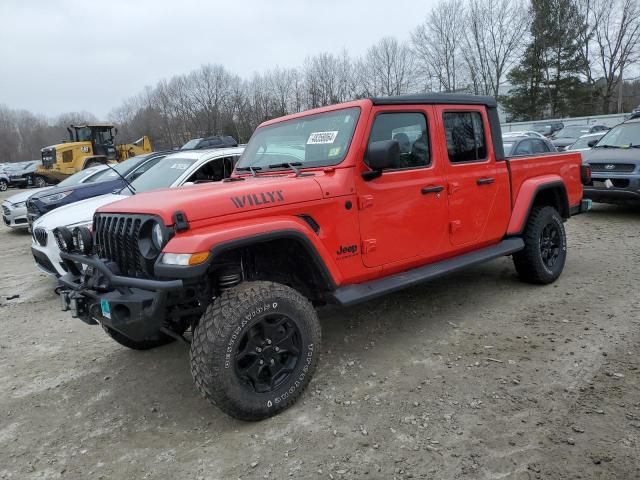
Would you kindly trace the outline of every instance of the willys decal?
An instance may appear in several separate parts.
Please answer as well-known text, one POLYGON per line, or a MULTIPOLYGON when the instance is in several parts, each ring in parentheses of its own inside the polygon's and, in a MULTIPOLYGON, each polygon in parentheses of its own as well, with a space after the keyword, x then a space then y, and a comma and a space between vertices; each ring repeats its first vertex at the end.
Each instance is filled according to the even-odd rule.
POLYGON ((231 197, 231 200, 236 208, 243 208, 246 206, 257 206, 265 204, 279 203, 284 201, 283 190, 275 190, 277 191, 260 192, 260 193, 231 197))

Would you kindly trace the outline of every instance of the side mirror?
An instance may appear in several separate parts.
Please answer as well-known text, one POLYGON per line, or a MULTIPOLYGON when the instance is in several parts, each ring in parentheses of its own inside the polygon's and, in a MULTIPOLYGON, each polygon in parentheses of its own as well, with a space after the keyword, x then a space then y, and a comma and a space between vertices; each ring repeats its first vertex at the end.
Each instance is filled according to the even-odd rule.
POLYGON ((383 170, 397 166, 400 158, 400 150, 399 143, 394 140, 386 140, 382 141, 372 142, 369 146, 365 155, 365 162, 373 171, 363 172, 362 176, 364 180, 368 181, 381 176, 383 170))
POLYGON ((589 140, 587 144, 588 146, 588 147, 592 148, 594 146, 598 143, 598 139, 591 139, 593 140, 589 140))

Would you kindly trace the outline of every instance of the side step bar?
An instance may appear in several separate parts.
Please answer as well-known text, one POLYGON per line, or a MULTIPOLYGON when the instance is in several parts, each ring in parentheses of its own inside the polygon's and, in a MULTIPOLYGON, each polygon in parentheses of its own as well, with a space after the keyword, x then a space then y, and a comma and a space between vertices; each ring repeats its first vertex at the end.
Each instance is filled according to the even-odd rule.
POLYGON ((437 278, 464 268, 492 260, 499 257, 509 255, 524 249, 524 241, 520 238, 508 238, 496 245, 431 264, 393 275, 388 277, 359 284, 348 285, 340 287, 332 294, 338 305, 347 306, 366 301, 379 296, 393 292, 437 278))

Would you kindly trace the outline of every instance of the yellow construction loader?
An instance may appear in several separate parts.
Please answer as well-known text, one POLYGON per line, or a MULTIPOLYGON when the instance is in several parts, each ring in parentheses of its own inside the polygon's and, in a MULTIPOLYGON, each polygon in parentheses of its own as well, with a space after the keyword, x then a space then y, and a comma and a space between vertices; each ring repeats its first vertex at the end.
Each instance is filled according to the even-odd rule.
POLYGON ((49 183, 56 183, 73 174, 88 167, 100 164, 120 162, 134 156, 151 152, 152 148, 149 138, 145 136, 130 144, 115 145, 115 135, 117 131, 112 124, 100 123, 94 123, 83 125, 71 125, 68 129, 70 141, 46 147, 41 149, 42 165, 37 169, 35 181, 37 186, 43 186, 49 183))

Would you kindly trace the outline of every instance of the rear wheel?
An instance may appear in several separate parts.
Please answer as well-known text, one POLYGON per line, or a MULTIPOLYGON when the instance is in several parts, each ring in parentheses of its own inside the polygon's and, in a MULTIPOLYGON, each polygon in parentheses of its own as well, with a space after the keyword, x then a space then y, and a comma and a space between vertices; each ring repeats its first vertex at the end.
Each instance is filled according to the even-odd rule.
POLYGON ((566 259, 566 236, 562 218, 556 209, 550 206, 534 207, 531 212, 524 231, 523 237, 525 248, 513 255, 515 267, 520 278, 528 283, 545 284, 554 282, 562 273, 566 259))
POLYGON ((248 282, 223 292, 209 307, 195 329, 191 346, 191 371, 197 387, 206 398, 230 416, 244 420, 260 420, 274 415, 291 406, 300 396, 308 384, 316 367, 321 334, 317 313, 309 301, 298 292, 286 286, 270 282, 248 282))
POLYGON ((8 183, 6 180, 2 179, 0 179, 0 191, 4 192, 5 191, 8 189, 8 183))

